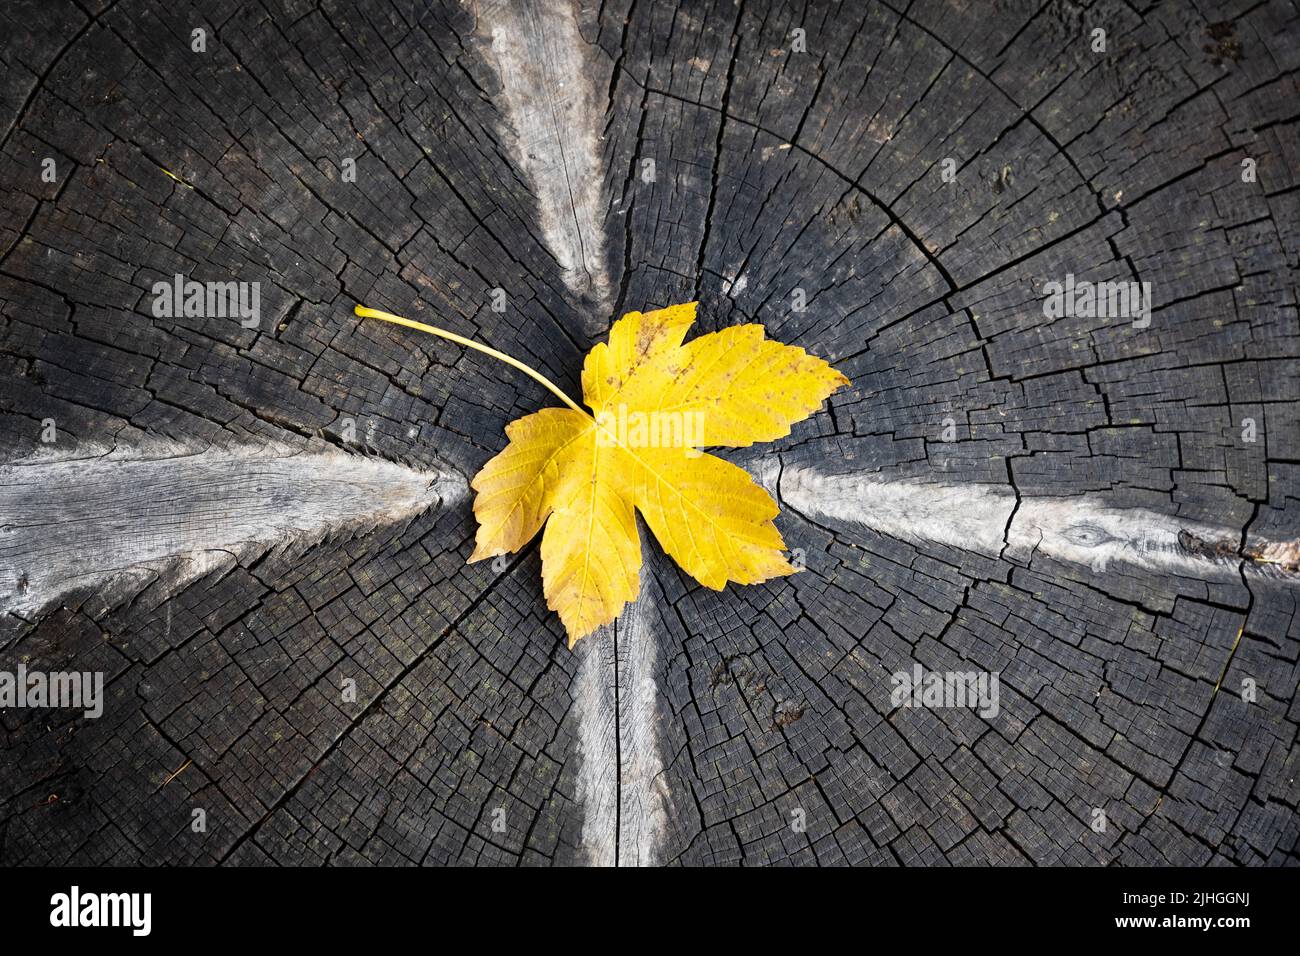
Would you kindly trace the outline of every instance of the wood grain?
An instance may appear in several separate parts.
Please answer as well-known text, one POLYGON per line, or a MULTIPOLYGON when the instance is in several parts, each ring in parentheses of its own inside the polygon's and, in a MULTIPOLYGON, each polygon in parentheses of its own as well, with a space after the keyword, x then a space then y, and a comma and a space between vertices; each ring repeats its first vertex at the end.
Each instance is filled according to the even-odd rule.
MULTIPOLYGON (((779 527, 807 570, 782 581, 717 593, 698 588, 649 543, 638 609, 575 655, 543 601, 536 543, 504 562, 467 565, 474 528, 468 498, 389 521, 333 522, 280 471, 269 503, 227 466, 195 483, 164 461, 140 481, 117 469, 84 491, 67 472, 44 494, 5 487, 50 533, 23 553, 59 552, 28 576, 60 598, 7 621, 0 665, 104 672, 104 717, 12 710, 0 715, 0 863, 433 864, 1293 865, 1300 861, 1300 589, 1283 566, 1300 536, 1300 331, 1297 317, 1300 18, 1288 0, 1228 5, 692 2, 444 3, 124 0, 63 5, 14 0, 0 11, 0 464, 132 452, 162 441, 227 460, 245 446, 315 444, 349 467, 468 478, 504 445, 504 424, 554 402, 531 379, 452 345, 352 316, 357 302, 463 333, 526 361, 573 395, 583 355, 621 312, 699 299, 698 333, 749 321, 830 361, 854 382, 785 440, 728 455, 784 497, 779 527), (287 540, 168 580, 151 572, 62 592, 74 570, 142 540, 119 540, 112 512, 155 527, 166 553, 285 531, 287 540), (178 274, 200 281, 260 281, 262 324, 151 315, 150 285, 178 274), (999 715, 891 705, 890 677, 914 668, 999 673, 999 715), (1151 323, 1043 313, 1043 286, 1066 277, 1151 283, 1151 323), (67 521, 88 511, 100 530, 80 536, 67 521), (191 52, 190 30, 208 28, 208 52, 191 52)), ((313 477, 320 503, 352 492, 313 477)))

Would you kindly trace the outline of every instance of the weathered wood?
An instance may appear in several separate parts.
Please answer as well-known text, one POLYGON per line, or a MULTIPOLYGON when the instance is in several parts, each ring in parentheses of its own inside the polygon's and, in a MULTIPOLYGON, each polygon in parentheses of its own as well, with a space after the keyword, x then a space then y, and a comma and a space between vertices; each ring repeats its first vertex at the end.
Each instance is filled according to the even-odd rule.
POLYGON ((143 575, 146 582, 169 572, 175 576, 172 586, 183 584, 226 560, 248 563, 276 546, 297 545, 332 534, 365 532, 379 523, 401 522, 428 508, 465 501, 468 489, 459 481, 337 451, 253 445, 219 453, 211 449, 192 453, 173 448, 139 457, 104 456, 36 461, 0 468, 0 513, 7 521, 0 533, 0 610, 24 621, 43 611, 63 595, 80 588, 112 588, 116 578, 143 575))
POLYGON ((0 665, 103 671, 108 699, 98 720, 58 708, 0 712, 0 863, 443 863, 1294 864, 1300 861, 1300 624, 1295 549, 1300 536, 1300 326, 1297 314, 1300 17, 1290 2, 1240 3, 1207 16, 1191 5, 700 2, 203 2, 190 9, 153 1, 7 4, 0 38, 0 468, 173 447, 220 464, 217 482, 183 480, 155 512, 149 488, 101 461, 84 495, 68 463, 48 488, 0 492, 0 526, 48 515, 52 541, 31 539, 0 574, 77 540, 56 529, 121 493, 121 542, 104 533, 67 558, 103 570, 137 548, 159 513, 182 516, 138 573, 88 584, 46 559, 27 577, 58 597, 6 618, 0 665), (453 495, 503 443, 506 422, 554 401, 533 380, 440 341, 354 318, 355 301, 441 325, 520 357, 575 394, 582 357, 620 311, 700 299, 699 333, 748 320, 835 363, 854 383, 784 441, 731 454, 782 501, 781 530, 808 570, 758 587, 701 590, 646 539, 641 601, 571 654, 542 596, 536 544, 506 562, 465 565, 474 529, 468 498, 453 495), (266 446, 323 454, 367 489, 390 478, 401 501, 328 518, 327 478, 275 471, 285 507, 237 507, 235 456, 266 446), (150 288, 174 277, 261 282, 261 323, 154 315, 150 288), (1067 276, 1152 283, 1150 321, 1044 313, 1045 284, 1067 276), (897 705, 890 678, 915 668, 1000 674, 1000 712, 897 705), (216 547, 234 554, 209 569, 175 562, 216 547), (414 508, 436 475, 438 506, 414 508))

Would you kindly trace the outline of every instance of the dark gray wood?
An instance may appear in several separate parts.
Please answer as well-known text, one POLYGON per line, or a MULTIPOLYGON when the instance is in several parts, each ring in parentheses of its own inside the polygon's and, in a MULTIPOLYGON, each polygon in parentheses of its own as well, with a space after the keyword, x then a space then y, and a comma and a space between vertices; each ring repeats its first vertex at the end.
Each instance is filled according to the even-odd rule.
POLYGON ((0 630, 0 666, 104 671, 108 701, 99 720, 53 709, 0 712, 0 862, 262 864, 1293 864, 1300 862, 1300 624, 1293 542, 1300 538, 1300 327, 1297 316, 1300 17, 1293 3, 1097 4, 490 2, 43 3, 15 0, 0 10, 0 466, 170 443, 179 448, 315 447, 465 483, 504 443, 504 424, 555 400, 531 379, 445 342, 353 317, 356 301, 447 327, 520 357, 576 395, 582 357, 619 312, 699 299, 699 333, 749 320, 836 363, 854 382, 784 441, 730 455, 782 498, 781 529, 808 571, 764 585, 715 593, 694 585, 646 537, 641 602, 620 621, 570 653, 542 595, 536 543, 503 564, 465 565, 475 528, 467 497, 388 521, 320 521, 296 539, 246 543, 196 581, 168 570, 70 590, 0 630), (865 511, 851 489, 862 479, 996 492, 1005 547, 949 540, 865 511), (152 315, 150 287, 174 275, 262 282, 262 325, 152 315), (1043 285, 1066 274, 1153 283, 1152 323, 1042 315, 1043 285), (999 672, 1001 713, 894 707, 889 675, 912 668, 999 672), (1162 528, 1164 564, 1032 547, 1027 529, 1072 528, 1101 509, 1137 540, 1162 528), (839 498, 808 496, 798 473, 844 478, 839 498), (1043 502, 1065 502, 1060 524, 1041 518, 1043 502), (190 51, 193 28, 207 29, 207 53, 190 51))

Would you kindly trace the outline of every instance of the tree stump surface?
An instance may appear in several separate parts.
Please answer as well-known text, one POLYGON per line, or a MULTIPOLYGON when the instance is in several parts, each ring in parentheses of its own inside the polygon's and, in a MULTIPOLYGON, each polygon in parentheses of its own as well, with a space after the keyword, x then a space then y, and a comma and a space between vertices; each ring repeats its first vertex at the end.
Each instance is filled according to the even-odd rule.
POLYGON ((1300 568, 1300 331, 1297 316, 1300 16, 1294 3, 653 3, 643 0, 420 3, 13 0, 2 9, 0 105, 0 668, 104 673, 103 716, 56 708, 0 709, 0 864, 1300 864, 1300 568), (763 585, 707 591, 678 570, 646 532, 640 600, 572 653, 542 594, 537 540, 506 561, 466 564, 475 530, 468 480, 505 445, 504 425, 556 400, 535 382, 470 350, 351 314, 357 302, 449 328, 520 358, 575 395, 583 356, 622 312, 699 300, 697 334, 749 321, 830 361, 853 381, 783 441, 725 453, 778 496, 778 527, 807 570, 763 585), (260 322, 155 314, 153 284, 174 278, 260 283, 260 322), (1044 314, 1045 289, 1067 279, 1151 283, 1149 318, 1044 314), (998 711, 898 704, 894 674, 997 674, 998 711))

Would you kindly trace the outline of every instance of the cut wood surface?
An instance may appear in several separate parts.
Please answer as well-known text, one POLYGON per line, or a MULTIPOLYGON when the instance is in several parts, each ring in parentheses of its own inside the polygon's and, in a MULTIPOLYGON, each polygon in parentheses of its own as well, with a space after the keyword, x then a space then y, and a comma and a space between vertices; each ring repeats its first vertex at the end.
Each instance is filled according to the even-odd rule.
POLYGON ((1294 3, 651 2, 644 0, 209 2, 11 0, 0 12, 0 668, 104 673, 103 716, 65 708, 0 708, 0 864, 1086 864, 1300 865, 1300 271, 1300 13, 1294 3), (469 349, 352 314, 356 302, 445 328, 519 358, 575 396, 583 357, 622 312, 697 300, 696 335, 749 321, 827 360, 853 381, 785 439, 721 454, 750 472, 782 505, 777 523, 803 574, 715 593, 686 577, 645 532, 640 599, 573 651, 543 597, 538 544, 474 566, 470 478, 505 445, 506 423, 557 402, 540 384, 469 349), (260 321, 156 314, 153 284, 188 280, 260 283, 260 321), (1045 315, 1050 284, 1077 280, 1151 283, 1147 316, 1045 315), (909 706, 892 695, 898 673, 996 675, 998 708, 909 706))

